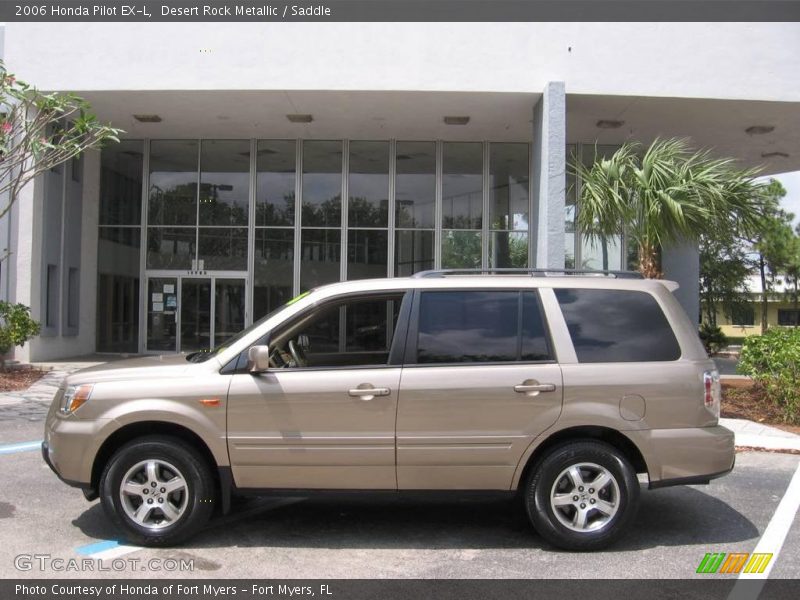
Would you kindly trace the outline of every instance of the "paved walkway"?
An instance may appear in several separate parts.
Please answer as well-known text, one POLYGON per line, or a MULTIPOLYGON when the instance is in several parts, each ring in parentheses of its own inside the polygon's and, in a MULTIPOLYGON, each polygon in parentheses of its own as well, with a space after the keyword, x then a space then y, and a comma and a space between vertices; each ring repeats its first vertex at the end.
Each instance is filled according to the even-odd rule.
MULTIPOLYGON (((41 379, 24 391, 0 393, 0 421, 20 420, 41 421, 46 417, 51 401, 64 377, 75 371, 108 361, 108 357, 94 355, 65 361, 33 364, 38 368, 49 370, 41 379)), ((734 431, 736 438, 736 445, 774 450, 789 450, 800 451, 800 436, 777 428, 742 419, 720 418, 720 424, 734 431)))
POLYGON ((35 368, 48 371, 43 377, 25 390, 10 392, 0 392, 0 421, 20 420, 35 421, 42 421, 46 416, 53 398, 63 379, 69 374, 81 369, 96 365, 108 360, 92 356, 63 361, 44 363, 32 363, 35 368))

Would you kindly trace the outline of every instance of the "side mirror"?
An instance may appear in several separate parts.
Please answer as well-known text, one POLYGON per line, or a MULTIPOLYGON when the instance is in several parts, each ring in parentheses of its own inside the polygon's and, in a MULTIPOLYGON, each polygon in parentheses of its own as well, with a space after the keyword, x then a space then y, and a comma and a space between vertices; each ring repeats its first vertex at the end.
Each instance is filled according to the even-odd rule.
POLYGON ((269 354, 269 348, 265 345, 256 345, 248 349, 248 363, 247 368, 250 373, 255 374, 267 371, 270 367, 269 354))

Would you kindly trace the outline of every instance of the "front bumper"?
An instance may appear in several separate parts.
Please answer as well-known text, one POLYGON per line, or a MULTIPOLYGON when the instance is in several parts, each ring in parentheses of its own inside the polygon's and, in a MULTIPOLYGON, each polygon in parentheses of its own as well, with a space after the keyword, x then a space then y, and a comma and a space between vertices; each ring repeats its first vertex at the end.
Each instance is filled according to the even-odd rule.
POLYGON ((70 486, 84 489, 90 487, 90 483, 81 482, 64 478, 55 467, 51 457, 51 450, 47 441, 43 441, 41 445, 42 456, 45 462, 58 477, 63 482, 70 486))
POLYGON ((678 485, 707 483, 711 480, 725 475, 733 469, 735 461, 735 440, 733 432, 722 426, 678 429, 656 429, 637 432, 635 443, 640 449, 647 464, 651 488, 657 488, 678 485))
POLYGON ((45 428, 42 446, 42 455, 45 462, 63 482, 71 486, 86 489, 91 489, 93 459, 97 453, 100 440, 104 439, 102 435, 104 429, 110 421, 105 419, 85 421, 69 417, 61 417, 50 413, 45 428))

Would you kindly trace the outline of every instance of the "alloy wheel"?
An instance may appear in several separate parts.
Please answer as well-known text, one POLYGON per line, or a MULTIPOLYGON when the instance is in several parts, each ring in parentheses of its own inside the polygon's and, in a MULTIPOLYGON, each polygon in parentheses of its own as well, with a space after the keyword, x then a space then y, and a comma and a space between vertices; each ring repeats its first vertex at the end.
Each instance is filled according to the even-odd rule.
POLYGON ((188 486, 185 478, 175 466, 168 462, 158 459, 147 459, 137 463, 127 471, 121 481, 119 493, 122 506, 125 513, 134 523, 151 530, 159 530, 176 523, 186 511, 188 504, 188 486))
POLYGON ((595 463, 583 462, 568 467, 561 472, 555 480, 550 495, 550 507, 560 523, 571 530, 578 532, 590 532, 602 530, 613 520, 619 509, 620 501, 620 492, 617 480, 609 470, 595 463))

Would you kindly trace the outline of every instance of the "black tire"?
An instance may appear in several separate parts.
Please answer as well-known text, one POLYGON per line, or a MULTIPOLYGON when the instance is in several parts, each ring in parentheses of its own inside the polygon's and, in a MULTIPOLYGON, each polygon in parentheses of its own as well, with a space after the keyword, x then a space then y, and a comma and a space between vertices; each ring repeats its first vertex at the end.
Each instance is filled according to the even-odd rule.
MULTIPOLYGON (((216 488, 211 469, 200 453, 193 447, 180 439, 166 436, 149 436, 134 440, 119 449, 107 463, 100 480, 100 495, 104 510, 113 523, 124 532, 126 539, 135 544, 146 546, 168 546, 178 544, 196 534, 208 520, 213 511, 216 501, 216 488), (168 478, 172 473, 165 465, 173 466, 186 484, 183 489, 163 497, 158 486, 147 499, 156 501, 152 506, 158 510, 149 512, 150 523, 139 524, 128 514, 131 505, 142 504, 144 497, 130 496, 127 513, 122 499, 121 488, 123 478, 135 467, 144 461, 158 461, 160 475, 168 478), (180 515, 171 523, 156 502, 165 500, 180 505, 180 515)), ((149 488, 149 478, 138 484, 149 488)))
POLYGON ((594 441, 575 441, 554 447, 534 465, 528 478, 524 494, 527 513, 531 524, 546 541, 559 548, 572 551, 590 551, 602 549, 614 543, 623 535, 634 519, 638 509, 640 490, 636 474, 625 456, 615 448, 605 443, 594 441), (600 472, 589 466, 579 470, 579 475, 588 479, 580 493, 571 476, 562 474, 571 467, 582 464, 599 466, 614 478, 614 482, 607 484, 600 490, 595 490, 589 485, 600 472), (577 497, 575 504, 554 509, 550 493, 568 494, 567 502, 577 497), (589 528, 577 531, 566 525, 564 521, 570 521, 571 527, 580 527, 576 520, 580 506, 585 506, 585 518, 589 528), (608 501, 616 507, 616 512, 610 517, 596 508, 604 501, 608 501))

